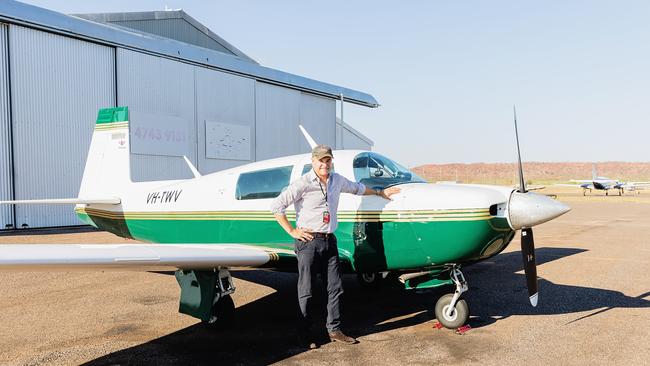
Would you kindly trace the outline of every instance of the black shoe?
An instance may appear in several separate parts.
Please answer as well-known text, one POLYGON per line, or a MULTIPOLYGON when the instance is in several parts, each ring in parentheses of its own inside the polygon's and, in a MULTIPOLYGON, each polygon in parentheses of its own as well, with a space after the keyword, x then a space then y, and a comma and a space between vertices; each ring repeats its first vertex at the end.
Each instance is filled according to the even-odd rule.
POLYGON ((302 348, 308 349, 311 350, 319 348, 319 346, 312 336, 310 334, 306 333, 299 333, 298 338, 298 345, 302 348))
POLYGON ((329 337, 331 341, 336 342, 341 342, 347 344, 354 344, 359 342, 354 338, 350 337, 346 335, 341 331, 339 330, 335 330, 337 331, 329 332, 329 337))

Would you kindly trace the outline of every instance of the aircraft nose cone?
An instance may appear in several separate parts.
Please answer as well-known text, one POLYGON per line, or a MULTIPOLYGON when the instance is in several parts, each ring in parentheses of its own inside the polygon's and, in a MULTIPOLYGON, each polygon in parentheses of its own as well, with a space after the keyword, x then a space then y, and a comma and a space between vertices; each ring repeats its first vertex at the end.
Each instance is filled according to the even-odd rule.
POLYGON ((511 195, 509 203, 509 213, 510 225, 515 231, 524 227, 532 227, 548 221, 560 216, 565 213, 571 210, 570 206, 546 196, 531 192, 523 193, 514 191, 511 195))

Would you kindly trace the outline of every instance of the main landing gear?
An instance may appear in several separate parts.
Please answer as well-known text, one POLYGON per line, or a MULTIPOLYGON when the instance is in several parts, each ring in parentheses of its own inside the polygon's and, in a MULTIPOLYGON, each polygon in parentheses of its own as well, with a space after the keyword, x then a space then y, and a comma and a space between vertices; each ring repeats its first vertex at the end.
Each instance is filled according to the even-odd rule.
POLYGON ((389 272, 365 272, 361 273, 357 273, 357 279, 359 283, 363 288, 368 289, 376 289, 380 287, 385 284, 387 276, 388 276, 389 272))
POLYGON ((460 298, 462 294, 468 290, 468 285, 462 273, 457 265, 454 265, 451 270, 450 276, 456 287, 454 294, 447 294, 442 296, 437 302, 435 306, 435 314, 438 321, 445 327, 451 329, 455 329, 460 327, 466 323, 469 317, 469 308, 466 301, 460 298))
POLYGON ((221 327, 227 325, 231 321, 234 314, 235 306, 231 296, 230 295, 235 292, 235 287, 233 283, 232 278, 228 270, 220 269, 218 272, 218 279, 215 287, 215 291, 210 312, 210 317, 206 320, 202 320, 202 323, 211 327, 221 327))
POLYGON ((224 268, 219 268, 211 271, 197 270, 180 270, 176 271, 175 275, 181 289, 179 312, 192 316, 201 320, 203 324, 216 328, 225 326, 229 324, 234 314, 235 305, 230 295, 235 292, 235 287, 229 271, 224 268))

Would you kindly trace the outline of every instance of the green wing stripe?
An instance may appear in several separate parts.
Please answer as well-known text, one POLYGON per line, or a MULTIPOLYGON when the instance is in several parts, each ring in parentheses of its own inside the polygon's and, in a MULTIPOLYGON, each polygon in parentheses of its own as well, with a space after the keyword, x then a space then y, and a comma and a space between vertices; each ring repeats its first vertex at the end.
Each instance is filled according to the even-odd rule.
MULTIPOLYGON (((273 214, 267 211, 210 211, 150 212, 116 212, 89 208, 87 209, 78 209, 77 212, 104 218, 113 219, 148 220, 205 220, 260 221, 275 221, 273 214)), ((467 210, 463 212, 450 210, 444 211, 407 211, 385 212, 376 211, 372 213, 362 211, 358 212, 348 211, 338 217, 340 222, 418 222, 441 221, 465 221, 488 220, 492 218, 488 210, 467 210)), ((296 220, 296 212, 288 212, 287 217, 291 220, 296 220)))

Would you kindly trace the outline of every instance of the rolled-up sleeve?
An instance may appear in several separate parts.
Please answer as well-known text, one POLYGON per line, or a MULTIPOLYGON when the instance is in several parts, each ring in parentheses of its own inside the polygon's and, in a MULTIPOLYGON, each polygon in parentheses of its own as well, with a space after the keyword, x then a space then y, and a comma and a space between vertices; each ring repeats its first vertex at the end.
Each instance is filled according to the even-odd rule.
POLYGON ((304 184, 302 180, 298 180, 288 186, 283 192, 273 200, 271 204, 270 209, 273 214, 285 214, 287 207, 294 203, 304 189, 304 184))
POLYGON ((364 194, 366 190, 366 186, 361 183, 353 182, 344 177, 340 175, 339 176, 342 181, 341 188, 341 192, 353 194, 358 195, 362 195, 364 194))

